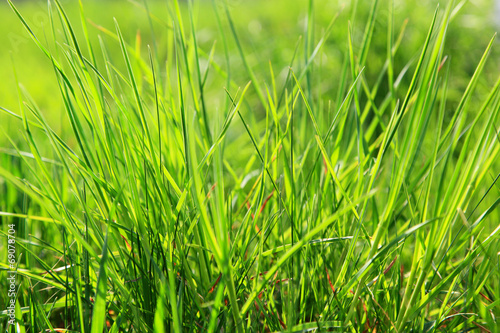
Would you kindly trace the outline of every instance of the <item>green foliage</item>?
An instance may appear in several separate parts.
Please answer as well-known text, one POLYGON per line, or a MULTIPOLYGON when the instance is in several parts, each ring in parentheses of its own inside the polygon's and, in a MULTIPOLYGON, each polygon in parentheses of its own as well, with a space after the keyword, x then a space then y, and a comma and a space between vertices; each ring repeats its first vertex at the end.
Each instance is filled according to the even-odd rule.
MULTIPOLYGON (((0 56, 1 71, 13 69, 15 85, 0 86, 7 92, 0 117, 0 202, 1 238, 7 240, 7 225, 16 224, 18 293, 15 314, 20 331, 117 332, 251 331, 454 332, 473 330, 498 333, 500 311, 499 218, 500 139, 499 134, 500 82, 495 37, 486 20, 464 29, 460 24, 482 16, 487 5, 449 2, 441 7, 429 1, 370 1, 341 6, 332 1, 284 2, 195 1, 63 3, 51 0, 44 7, 10 1, 4 30, 25 38, 1 42, 12 47, 11 57, 0 56), (20 83, 31 67, 35 71, 26 87, 20 83), (44 27, 31 21, 42 10, 44 27)), ((1 280, 7 277, 6 247, 1 245, 1 280)), ((6 312, 0 312, 1 329, 11 331, 6 312)), ((0 305, 9 302, 6 292, 0 294, 0 305)))

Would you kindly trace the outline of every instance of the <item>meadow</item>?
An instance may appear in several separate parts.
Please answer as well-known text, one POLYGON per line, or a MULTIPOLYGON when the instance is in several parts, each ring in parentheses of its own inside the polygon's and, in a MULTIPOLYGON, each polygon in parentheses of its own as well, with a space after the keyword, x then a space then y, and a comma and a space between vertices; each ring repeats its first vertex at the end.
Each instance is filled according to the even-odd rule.
POLYGON ((290 1, 195 0, 147 1, 5 0, 0 9, 0 330, 13 332, 500 332, 500 156, 500 53, 492 1, 340 1, 324 0, 290 1))

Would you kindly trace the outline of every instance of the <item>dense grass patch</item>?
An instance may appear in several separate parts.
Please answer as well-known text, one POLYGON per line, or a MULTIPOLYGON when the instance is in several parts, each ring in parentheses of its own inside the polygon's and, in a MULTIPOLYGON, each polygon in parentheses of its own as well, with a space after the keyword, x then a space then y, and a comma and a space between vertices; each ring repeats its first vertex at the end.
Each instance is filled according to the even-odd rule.
MULTIPOLYGON (((9 2, 12 21, 23 27, 42 58, 34 57, 44 81, 39 93, 19 84, 27 62, 12 56, 16 84, 1 107, 3 123, 0 153, 0 214, 3 241, 8 239, 10 225, 15 225, 17 284, 15 319, 18 331, 120 332, 249 331, 456 332, 474 330, 497 332, 500 325, 499 212, 500 139, 499 134, 500 86, 495 37, 486 23, 480 28, 473 20, 484 7, 452 2, 439 6, 425 1, 402 4, 375 0, 343 6, 331 1, 309 1, 301 5, 285 2, 245 4, 239 1, 173 2, 63 4, 49 0, 44 25, 34 29, 29 5, 9 2), (122 6, 143 20, 139 32, 127 18, 109 19, 122 6), (467 20, 476 24, 466 29, 460 25, 467 20)), ((6 242, 2 241, 0 278, 5 281, 9 270, 6 242)), ((5 310, 0 314, 2 329, 15 331, 5 310)), ((6 292, 1 292, 0 304, 11 302, 6 292)))

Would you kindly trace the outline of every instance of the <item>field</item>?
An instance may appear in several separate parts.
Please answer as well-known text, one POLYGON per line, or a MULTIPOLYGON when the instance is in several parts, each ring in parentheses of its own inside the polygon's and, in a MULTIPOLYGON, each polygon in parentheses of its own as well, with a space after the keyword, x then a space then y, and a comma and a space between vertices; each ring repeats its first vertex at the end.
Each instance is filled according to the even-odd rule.
POLYGON ((500 332, 500 123, 500 50, 495 31, 498 26, 491 1, 339 1, 231 0, 144 1, 8 0, 0 3, 0 289, 0 330, 13 332, 500 332))

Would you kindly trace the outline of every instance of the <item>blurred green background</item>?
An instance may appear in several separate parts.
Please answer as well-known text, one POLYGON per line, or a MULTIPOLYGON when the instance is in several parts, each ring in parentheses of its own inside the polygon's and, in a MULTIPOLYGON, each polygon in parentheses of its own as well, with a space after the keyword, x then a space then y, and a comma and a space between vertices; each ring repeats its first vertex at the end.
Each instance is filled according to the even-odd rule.
MULTIPOLYGON (((238 33, 243 42, 248 59, 259 79, 267 82, 270 78, 269 67, 270 61, 276 74, 281 73, 280 78, 284 79, 298 41, 305 32, 307 1, 287 1, 283 0, 263 1, 228 0, 238 33)), ((14 69, 21 84, 44 112, 44 116, 58 133, 65 137, 66 117, 61 117, 61 101, 50 60, 37 48, 6 1, 1 1, 0 6, 0 43, 2 51, 0 55, 0 105, 19 114, 19 102, 14 69)), ((126 40, 146 55, 148 44, 156 48, 161 59, 166 61, 173 51, 167 49, 171 19, 164 1, 87 1, 83 0, 83 7, 88 20, 90 37, 94 48, 100 53, 97 35, 101 36, 118 68, 123 68, 123 63, 117 42, 96 26, 115 32, 113 17, 118 21, 126 40), (152 19, 148 20, 147 9, 151 12, 152 19)), ((463 91, 485 47, 495 31, 495 1, 477 0, 464 2, 460 11, 452 20, 447 42, 447 53, 451 54, 452 76, 453 85, 463 91)), ((316 0, 314 46, 332 18, 340 13, 333 30, 316 61, 321 63, 322 72, 317 74, 318 95, 335 97, 337 78, 340 73, 346 50, 345 29, 353 3, 325 0, 316 0)), ((411 1, 396 1, 394 14, 396 24, 394 33, 396 37, 409 17, 400 48, 395 58, 395 73, 399 73, 419 51, 438 1, 421 0, 411 1)), ((195 1, 197 39, 202 50, 207 53, 215 46, 215 62, 223 63, 223 48, 211 1, 195 1)), ((43 44, 54 47, 51 37, 47 0, 14 1, 43 44)), ((377 75, 386 55, 386 6, 382 3, 365 71, 366 76, 377 75), (377 29, 385 32, 377 34, 377 29)), ((230 34, 227 30, 231 71, 240 75, 233 79, 242 86, 249 81, 230 34)), ((353 29, 353 40, 355 47, 360 44, 369 7, 361 1, 357 7, 356 22, 351 22, 353 29)), ((225 82, 211 71, 208 88, 214 91, 209 102, 217 106, 224 97, 223 89, 225 82)), ((63 0, 62 3, 81 38, 83 33, 80 22, 79 3, 75 0, 63 0)), ((489 59, 483 84, 492 83, 499 64, 498 47, 494 46, 495 55, 489 59)), ((20 124, 11 117, 0 112, 0 125, 15 138, 17 128, 20 124)), ((189 21, 186 16, 184 24, 189 34, 189 21)), ((299 51, 297 63, 305 63, 299 51)), ((0 138, 1 144, 5 143, 5 138, 0 138)))

